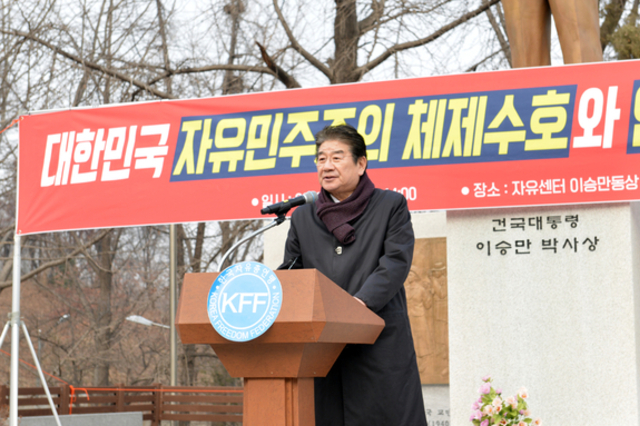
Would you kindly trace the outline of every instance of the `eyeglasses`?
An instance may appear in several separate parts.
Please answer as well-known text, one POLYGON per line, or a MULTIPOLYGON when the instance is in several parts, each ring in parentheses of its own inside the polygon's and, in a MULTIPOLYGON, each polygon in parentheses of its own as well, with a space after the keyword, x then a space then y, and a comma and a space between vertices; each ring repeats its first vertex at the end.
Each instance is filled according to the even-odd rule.
POLYGON ((322 168, 330 162, 335 166, 342 164, 346 160, 350 160, 351 155, 340 153, 329 155, 319 155, 316 159, 316 164, 317 168, 322 168))

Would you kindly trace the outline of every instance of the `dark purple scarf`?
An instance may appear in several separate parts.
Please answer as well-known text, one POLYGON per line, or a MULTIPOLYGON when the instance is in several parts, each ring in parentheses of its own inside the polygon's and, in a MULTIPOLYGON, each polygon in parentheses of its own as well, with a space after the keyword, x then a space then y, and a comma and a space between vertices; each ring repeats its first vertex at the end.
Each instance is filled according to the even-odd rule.
POLYGON ((347 245, 352 243, 356 240, 355 229, 348 223, 362 214, 367 206, 374 191, 375 187, 365 172, 361 178, 354 192, 346 199, 339 203, 335 203, 328 192, 324 189, 321 190, 316 203, 318 217, 322 220, 329 231, 339 240, 341 244, 347 245))

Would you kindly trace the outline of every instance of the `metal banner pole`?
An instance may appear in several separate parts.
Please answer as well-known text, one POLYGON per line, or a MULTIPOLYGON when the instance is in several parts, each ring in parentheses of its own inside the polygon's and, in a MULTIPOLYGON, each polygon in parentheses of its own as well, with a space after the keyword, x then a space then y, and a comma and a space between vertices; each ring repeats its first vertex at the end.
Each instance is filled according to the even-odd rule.
POLYGON ((177 382, 177 340, 175 323, 176 309, 176 272, 177 267, 176 238, 176 225, 171 223, 170 228, 170 326, 170 354, 171 358, 170 363, 170 382, 171 386, 176 386, 177 382))
POLYGON ((57 412, 56 407, 53 401, 40 364, 38 359, 29 334, 24 322, 22 322, 22 327, 24 335, 32 355, 42 385, 45 391, 46 396, 52 411, 52 414, 56 422, 57 426, 62 426, 57 412))
MULTIPOLYGON (((170 386, 177 386, 177 338, 175 322, 176 318, 176 295, 177 297, 176 288, 177 260, 176 231, 176 224, 171 224, 169 229, 170 245, 170 326, 169 324, 170 332, 170 386)), ((171 426, 176 426, 177 422, 175 421, 170 421, 171 426)))
POLYGON ((12 310, 10 319, 11 325, 11 348, 10 371, 10 426, 18 426, 18 400, 19 378, 18 374, 19 364, 20 310, 20 304, 21 250, 21 246, 20 235, 14 234, 14 241, 13 272, 12 295, 12 310))

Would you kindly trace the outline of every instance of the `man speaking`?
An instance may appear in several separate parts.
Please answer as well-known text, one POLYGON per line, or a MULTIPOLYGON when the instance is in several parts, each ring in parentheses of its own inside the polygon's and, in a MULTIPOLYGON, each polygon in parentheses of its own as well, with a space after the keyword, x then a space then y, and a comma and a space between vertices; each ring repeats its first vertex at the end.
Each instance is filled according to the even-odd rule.
POLYGON ((318 177, 322 189, 315 204, 305 204, 294 211, 285 248, 285 264, 301 268, 316 268, 385 320, 386 325, 374 345, 347 345, 326 377, 315 379, 315 402, 316 426, 425 426, 426 422, 419 375, 407 312, 406 298, 403 285, 411 266, 414 244, 414 235, 406 200, 402 195, 392 191, 377 189, 367 175, 366 145, 362 136, 351 126, 342 125, 325 128, 316 135, 316 158, 318 177))

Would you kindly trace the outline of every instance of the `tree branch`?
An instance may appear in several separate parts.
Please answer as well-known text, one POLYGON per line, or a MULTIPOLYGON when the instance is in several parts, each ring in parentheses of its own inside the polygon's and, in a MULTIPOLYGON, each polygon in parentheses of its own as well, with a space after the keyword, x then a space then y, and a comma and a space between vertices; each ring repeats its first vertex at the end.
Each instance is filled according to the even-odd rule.
POLYGON ((383 15, 384 12, 385 0, 371 0, 371 8, 372 10, 370 14, 359 22, 358 23, 358 31, 360 35, 364 34, 372 28, 380 19, 383 15))
MULTIPOLYGON (((150 80, 148 84, 152 85, 172 75, 193 74, 202 73, 212 71, 225 71, 229 70, 238 71, 253 72, 267 74, 278 77, 271 69, 265 67, 246 65, 224 64, 215 64, 199 67, 188 67, 174 70, 170 70, 150 80)), ((136 96, 144 89, 140 89, 132 94, 132 98, 136 96)))
MULTIPOLYGON (((415 6, 404 5, 406 7, 401 8, 399 12, 388 15, 385 18, 384 14, 375 22, 366 28, 362 27, 358 27, 362 35, 370 30, 375 27, 380 27, 390 22, 395 21, 407 15, 411 15, 415 14, 426 15, 447 4, 456 0, 441 0, 441 2, 437 3, 431 7, 425 10, 420 10, 415 6)), ((364 22, 367 18, 364 18, 366 19, 360 22, 364 22)))
POLYGON ((81 65, 92 70, 99 71, 105 74, 131 84, 144 90, 160 98, 167 99, 177 99, 176 97, 167 93, 157 90, 145 83, 114 70, 92 62, 67 52, 60 48, 51 44, 47 41, 41 39, 32 34, 14 30, 0 30, 0 32, 8 35, 12 35, 25 38, 31 40, 48 48, 56 53, 81 65))
MULTIPOLYGON (((88 247, 94 244, 106 236, 111 229, 107 229, 100 233, 94 238, 87 243, 77 248, 70 253, 63 257, 46 263, 35 269, 20 277, 21 282, 25 281, 49 268, 57 266, 62 264, 66 262, 73 257, 80 253, 88 247)), ((11 286, 12 284, 12 280, 0 282, 0 291, 11 286)))
POLYGON ((486 61, 497 55, 501 52, 503 52, 504 51, 500 49, 492 53, 480 61, 465 70, 465 72, 475 72, 477 69, 477 67, 486 61))
POLYGON ((294 77, 289 74, 279 66, 273 60, 269 55, 264 47, 260 43, 256 41, 256 43, 260 50, 262 58, 269 69, 275 74, 276 78, 284 84, 288 89, 293 88, 301 88, 300 84, 296 81, 294 77))
POLYGON ((273 4, 279 20, 285 31, 289 40, 291 43, 293 48, 316 68, 324 74, 331 81, 333 77, 333 72, 330 68, 326 66, 320 61, 315 57, 304 49, 298 42, 287 23, 277 3, 277 0, 273 0, 273 4))
POLYGON ((638 10, 640 6, 640 0, 634 0, 629 17, 628 18, 628 23, 633 26, 635 27, 637 22, 638 16, 638 10))
MULTIPOLYGON (((499 23, 489 8, 486 11, 487 16, 492 27, 497 37, 502 50, 510 66, 512 65, 510 46, 503 33, 499 23)), ((483 0, 483 3, 487 3, 488 0, 483 0)), ((499 8, 499 4, 497 7, 499 8)))
POLYGON ((465 14, 456 20, 442 27, 438 30, 427 37, 409 42, 397 44, 388 49, 376 58, 364 65, 357 68, 355 72, 360 74, 362 76, 382 63, 394 54, 406 50, 424 45, 435 40, 449 31, 484 12, 491 6, 499 2, 501 0, 490 0, 478 8, 465 14))
POLYGON ((89 264, 96 274, 98 274, 101 272, 112 272, 108 269, 106 269, 93 258, 90 253, 88 253, 87 249, 90 245, 82 245, 77 236, 74 232, 73 236, 74 240, 79 247, 80 251, 87 260, 89 264))
POLYGON ((610 42, 611 38, 619 24, 619 22, 624 11, 625 5, 627 0, 611 0, 605 7, 605 18, 600 28, 600 41, 603 52, 610 42))

